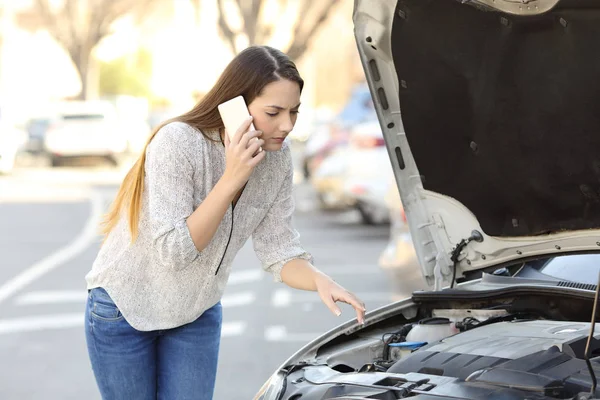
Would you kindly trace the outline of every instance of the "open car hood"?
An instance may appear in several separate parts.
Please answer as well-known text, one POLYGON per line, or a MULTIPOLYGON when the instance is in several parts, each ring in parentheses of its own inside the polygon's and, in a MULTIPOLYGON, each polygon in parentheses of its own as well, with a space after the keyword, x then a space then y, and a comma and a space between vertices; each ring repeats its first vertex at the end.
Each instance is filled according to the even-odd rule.
POLYGON ((427 282, 437 289, 452 281, 455 265, 457 279, 467 272, 489 268, 520 259, 600 250, 600 34, 600 1, 594 0, 356 0, 353 18, 357 45, 385 139, 420 264, 427 282))

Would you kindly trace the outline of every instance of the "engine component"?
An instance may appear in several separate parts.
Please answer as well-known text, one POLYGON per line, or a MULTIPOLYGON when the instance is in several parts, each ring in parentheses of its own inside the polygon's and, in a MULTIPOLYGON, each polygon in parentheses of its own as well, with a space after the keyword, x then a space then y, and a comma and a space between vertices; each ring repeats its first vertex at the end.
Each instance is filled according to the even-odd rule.
POLYGON ((454 323, 447 318, 438 318, 434 317, 421 320, 411 330, 406 337, 406 341, 426 342, 430 343, 435 342, 453 335, 459 332, 454 323))
POLYGON ((395 343, 391 343, 388 345, 390 348, 390 359, 395 360, 399 360, 410 355, 414 351, 426 345, 428 342, 410 342, 406 341, 404 342, 395 343))
MULTIPOLYGON (((422 349, 433 352, 445 353, 466 354, 478 356, 487 356, 505 359, 515 359, 556 346, 561 350, 567 345, 572 349, 574 342, 578 339, 587 337, 589 330, 589 323, 577 322, 566 322, 547 320, 517 320, 510 322, 501 322, 479 326, 454 336, 448 337, 436 343, 429 342, 430 344, 422 349)), ((565 350, 566 353, 574 350, 565 350)))

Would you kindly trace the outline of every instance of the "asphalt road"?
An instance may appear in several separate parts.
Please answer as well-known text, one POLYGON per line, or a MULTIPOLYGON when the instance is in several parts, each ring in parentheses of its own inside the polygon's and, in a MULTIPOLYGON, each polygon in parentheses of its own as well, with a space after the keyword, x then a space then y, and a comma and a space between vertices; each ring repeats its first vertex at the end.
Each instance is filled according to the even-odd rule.
MULTIPOLYGON (((114 196, 121 173, 107 169, 65 167, 56 169, 37 169, 17 171, 12 177, 0 177, 0 360, 0 400, 99 399, 86 352, 83 328, 83 314, 86 295, 84 277, 93 262, 99 246, 96 229, 99 218, 114 196)), ((273 282, 270 275, 262 271, 249 241, 236 258, 232 275, 224 299, 224 322, 215 399, 250 399, 278 365, 306 342, 354 316, 353 309, 342 304, 342 317, 336 317, 322 304, 315 293, 297 291, 273 282)), ((357 216, 351 213, 338 214, 322 213, 313 206, 309 185, 299 184, 296 189, 297 203, 296 224, 301 233, 304 245, 315 257, 316 265, 363 299, 369 311, 390 302, 393 295, 388 275, 376 263, 388 240, 388 227, 368 227, 359 224, 357 216)))

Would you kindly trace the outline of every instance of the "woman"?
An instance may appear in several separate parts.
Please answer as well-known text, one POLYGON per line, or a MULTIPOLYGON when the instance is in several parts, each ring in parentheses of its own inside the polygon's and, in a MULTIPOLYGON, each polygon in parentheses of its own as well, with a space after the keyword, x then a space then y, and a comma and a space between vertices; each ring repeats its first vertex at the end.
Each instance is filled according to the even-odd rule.
POLYGON ((364 304, 311 264, 311 256, 301 247, 297 231, 293 228, 292 165, 290 150, 284 140, 296 122, 303 82, 295 66, 286 55, 270 47, 251 47, 239 54, 227 67, 211 91, 190 111, 166 123, 151 136, 142 155, 125 178, 105 222, 105 240, 86 280, 89 294, 86 312, 86 336, 91 364, 102 396, 106 399, 211 399, 215 382, 222 316, 220 302, 235 255, 251 235, 256 253, 265 270, 273 274, 274 279, 297 289, 317 291, 323 302, 337 315, 341 313, 335 301, 347 302, 356 309, 358 323, 364 322, 364 304), (252 117, 230 139, 224 130, 217 105, 243 94, 252 117), (257 130, 249 130, 251 121, 257 130))

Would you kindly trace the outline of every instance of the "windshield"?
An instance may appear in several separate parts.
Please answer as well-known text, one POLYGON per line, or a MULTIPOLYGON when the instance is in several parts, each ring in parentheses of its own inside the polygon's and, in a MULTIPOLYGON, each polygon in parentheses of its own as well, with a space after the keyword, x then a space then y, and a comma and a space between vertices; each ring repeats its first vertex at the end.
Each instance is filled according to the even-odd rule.
POLYGON ((600 271, 600 254, 579 254, 577 255, 569 255, 557 257, 550 259, 540 270, 543 274, 558 278, 562 280, 570 281, 589 284, 597 284, 598 280, 598 275, 600 271))
POLYGON ((64 115, 63 114, 62 119, 66 121, 79 120, 100 120, 105 118, 103 114, 71 114, 69 115, 64 115))

